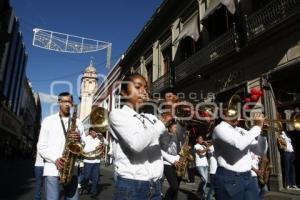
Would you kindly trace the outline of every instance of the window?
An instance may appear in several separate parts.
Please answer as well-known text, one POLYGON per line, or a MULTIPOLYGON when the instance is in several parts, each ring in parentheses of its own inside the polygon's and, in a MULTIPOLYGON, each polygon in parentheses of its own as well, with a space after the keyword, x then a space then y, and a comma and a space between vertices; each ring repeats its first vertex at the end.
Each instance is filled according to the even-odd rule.
POLYGON ((166 73, 170 71, 171 64, 172 54, 172 50, 171 46, 169 46, 162 51, 163 59, 163 67, 164 73, 166 73))
POLYGON ((146 64, 147 76, 147 81, 148 89, 150 89, 152 84, 153 76, 153 69, 152 65, 153 65, 151 61, 150 63, 146 64))
POLYGON ((202 21, 202 23, 205 27, 208 32, 209 36, 209 41, 213 41, 214 40, 232 28, 234 19, 234 16, 229 12, 225 6, 220 7, 222 8, 216 10, 215 12, 206 19, 202 21))
POLYGON ((196 52, 196 47, 195 43, 193 39, 189 37, 184 37, 186 38, 182 39, 181 43, 180 46, 181 44, 182 54, 182 60, 186 60, 188 58, 196 52))

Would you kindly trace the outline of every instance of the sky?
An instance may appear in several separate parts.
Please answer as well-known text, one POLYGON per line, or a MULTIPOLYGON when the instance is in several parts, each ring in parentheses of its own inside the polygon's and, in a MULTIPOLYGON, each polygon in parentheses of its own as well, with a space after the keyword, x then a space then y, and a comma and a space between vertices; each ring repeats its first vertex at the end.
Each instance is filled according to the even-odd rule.
MULTIPOLYGON (((77 0, 11 0, 10 2, 15 14, 18 18, 20 22, 20 28, 23 36, 23 40, 28 54, 28 58, 26 74, 32 85, 34 92, 56 95, 63 91, 69 91, 73 93, 75 103, 80 104, 78 97, 79 93, 78 82, 83 71, 89 64, 92 58, 98 74, 106 75, 109 70, 105 68, 106 58, 106 51, 104 50, 92 53, 80 54, 75 54, 52 51, 32 46, 33 36, 33 28, 39 28, 49 30, 112 43, 112 52, 111 61, 112 66, 120 56, 124 53, 143 27, 164 0, 87 0, 83 1, 77 0)), ((42 118, 56 111, 57 107, 44 101, 42 104, 42 118)))

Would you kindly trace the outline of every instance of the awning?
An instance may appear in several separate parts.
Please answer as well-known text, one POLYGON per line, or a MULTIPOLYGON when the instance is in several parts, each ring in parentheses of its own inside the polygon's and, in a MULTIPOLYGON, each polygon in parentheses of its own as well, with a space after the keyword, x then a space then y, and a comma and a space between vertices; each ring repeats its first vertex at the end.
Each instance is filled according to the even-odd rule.
POLYGON ((182 39, 188 36, 192 38, 195 42, 199 39, 200 34, 199 31, 198 14, 195 14, 183 27, 183 28, 179 34, 176 40, 175 39, 175 43, 180 41, 182 39))
POLYGON ((234 0, 211 0, 209 5, 202 17, 201 20, 203 20, 207 18, 208 16, 212 14, 223 5, 226 6, 226 7, 231 14, 234 14, 236 10, 235 7, 235 5, 234 0))

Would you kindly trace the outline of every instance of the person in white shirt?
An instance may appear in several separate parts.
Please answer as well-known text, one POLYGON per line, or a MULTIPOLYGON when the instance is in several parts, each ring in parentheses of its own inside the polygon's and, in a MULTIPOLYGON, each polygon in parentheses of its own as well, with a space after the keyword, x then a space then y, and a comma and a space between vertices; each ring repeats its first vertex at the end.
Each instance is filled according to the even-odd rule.
POLYGON ((229 113, 225 112, 225 117, 222 122, 215 127, 213 134, 213 140, 218 167, 214 180, 214 186, 216 198, 218 200, 224 199, 229 200, 258 200, 259 196, 256 184, 251 176, 251 165, 252 161, 250 151, 256 152, 258 155, 266 151, 266 138, 261 135, 261 129, 264 123, 264 116, 260 113, 255 113, 253 119, 255 126, 248 131, 237 126, 238 123, 237 116, 231 117, 233 116, 228 117, 229 113))
MULTIPOLYGON (((98 192, 97 188, 99 180, 100 170, 100 155, 98 158, 86 159, 83 160, 84 164, 83 173, 83 177, 81 181, 81 186, 83 190, 88 184, 90 180, 92 184, 92 185, 90 193, 91 194, 91 198, 96 198, 97 192, 98 192)), ((100 135, 95 131, 93 127, 90 127, 89 130, 87 137, 83 137, 82 141, 83 141, 85 145, 83 151, 86 153, 92 152, 100 148, 104 148, 105 147, 103 146, 108 144, 107 140, 101 135, 100 135)))
POLYGON ((161 135, 160 139, 159 139, 162 150, 162 154, 164 159, 164 174, 169 184, 169 187, 165 195, 165 199, 169 200, 167 199, 173 200, 177 198, 177 195, 179 187, 182 177, 178 177, 176 172, 176 168, 180 167, 181 163, 179 162, 179 158, 180 144, 182 141, 185 130, 181 125, 174 120, 171 120, 173 121, 169 124, 168 129, 165 133, 161 135))
POLYGON ((43 185, 43 177, 44 161, 39 152, 37 150, 35 163, 34 167, 35 181, 35 193, 34 200, 41 200, 41 196, 43 185))
POLYGON ((295 164, 295 155, 294 150, 290 136, 284 131, 283 130, 279 137, 281 137, 285 140, 286 144, 286 150, 285 148, 282 154, 284 172, 284 177, 286 188, 289 189, 299 190, 299 189, 296 184, 295 164))
POLYGON ((200 176, 200 181, 197 192, 198 196, 200 196, 200 198, 205 198, 206 193, 205 192, 207 182, 208 178, 208 165, 207 154, 208 148, 205 144, 204 146, 204 141, 202 136, 198 136, 196 140, 197 143, 194 145, 195 153, 196 151, 195 155, 196 161, 195 160, 196 166, 196 168, 200 176))
POLYGON ((214 194, 214 178, 217 168, 217 161, 214 155, 214 147, 212 143, 208 148, 208 152, 207 150, 209 161, 209 168, 210 182, 210 186, 209 190, 207 194, 207 200, 210 200, 212 195, 214 194))
POLYGON ((113 153, 116 177, 115 191, 113 199, 117 200, 120 199, 126 200, 127 199, 135 200, 152 199, 161 199, 161 180, 163 173, 163 162, 161 150, 159 143, 159 137, 166 129, 164 123, 155 116, 151 114, 138 113, 138 112, 147 96, 147 83, 144 77, 139 74, 131 74, 122 81, 121 86, 122 108, 118 109, 112 110, 109 115, 110 132, 113 138, 113 153))
MULTIPOLYGON (((66 138, 70 124, 70 109, 73 104, 73 98, 71 94, 67 92, 59 93, 58 99, 59 107, 59 112, 55 114, 49 116, 44 119, 42 123, 37 146, 38 151, 45 162, 43 175, 45 178, 45 188, 46 200, 58 200, 60 192, 59 171, 61 169, 64 167, 64 160, 62 157, 64 149, 66 138)), ((79 197, 77 189, 78 183, 77 177, 75 174, 69 184, 63 185, 64 190, 65 194, 65 199, 70 200, 78 200, 79 197)), ((77 130, 67 135, 74 141, 80 141, 80 138, 83 133, 83 126, 81 122, 77 118, 76 122, 77 130)))

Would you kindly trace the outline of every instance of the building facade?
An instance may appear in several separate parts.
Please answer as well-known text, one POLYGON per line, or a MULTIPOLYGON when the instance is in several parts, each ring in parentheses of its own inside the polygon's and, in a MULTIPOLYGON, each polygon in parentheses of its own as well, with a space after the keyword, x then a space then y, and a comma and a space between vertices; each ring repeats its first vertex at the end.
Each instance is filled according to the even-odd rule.
MULTIPOLYGON (((24 111, 22 107, 23 97, 25 92, 28 93, 27 81, 25 73, 26 71, 27 55, 21 32, 19 30, 19 21, 13 12, 8 0, 5 0, 0 2, 0 25, 1 29, 0 34, 0 101, 0 142, 1 156, 6 158, 19 156, 23 149, 23 147, 27 149, 32 145, 32 141, 28 147, 28 145, 23 144, 23 140, 27 139, 31 141, 33 138, 31 134, 36 134, 37 129, 24 133, 24 127, 29 126, 23 123, 24 111)), ((36 105, 31 91, 30 101, 28 101, 29 105, 36 105)), ((40 115, 40 109, 36 110, 33 106, 30 111, 34 110, 35 116, 40 115)))
MULTIPOLYGON (((135 71, 144 75, 147 79, 154 97, 161 98, 166 89, 173 88, 185 99, 202 102, 210 98, 221 102, 228 101, 233 94, 239 94, 244 100, 249 97, 257 103, 263 104, 265 114, 268 118, 277 119, 278 112, 283 118, 287 118, 285 111, 290 110, 298 112, 300 92, 299 82, 297 78, 300 67, 300 22, 300 2, 295 0, 241 0, 237 1, 201 0, 190 0, 186 1, 174 0, 165 0, 141 31, 127 50, 120 64, 121 68, 121 74, 128 74, 135 71), (252 91, 260 91, 263 95, 255 97, 250 95, 252 91)), ((276 141, 278 133, 269 130, 268 140, 269 144, 268 154, 272 165, 269 183, 270 190, 293 194, 299 194, 294 191, 289 191, 284 188, 283 171, 281 167, 281 158, 276 141)), ((295 147, 296 163, 296 169, 300 167, 300 151, 299 147, 300 139, 299 134, 292 134, 292 141, 295 147)), ((300 183, 300 173, 296 172, 298 185, 300 183)))
POLYGON ((23 88, 22 101, 20 114, 22 121, 22 133, 21 140, 19 146, 23 155, 26 156, 33 155, 33 154, 36 150, 36 145, 38 140, 40 128, 41 120, 41 106, 39 97, 38 93, 34 93, 32 89, 31 83, 30 83, 27 78, 23 83, 24 89, 23 88))

